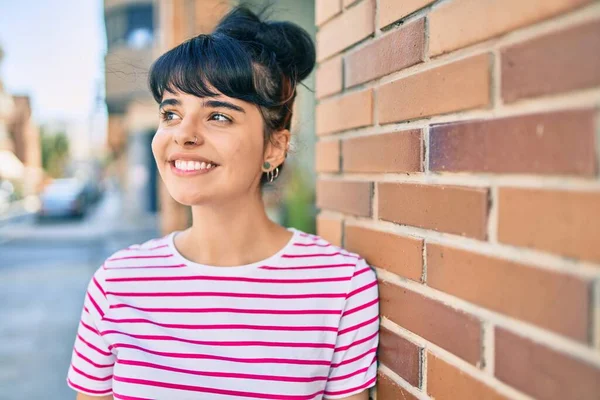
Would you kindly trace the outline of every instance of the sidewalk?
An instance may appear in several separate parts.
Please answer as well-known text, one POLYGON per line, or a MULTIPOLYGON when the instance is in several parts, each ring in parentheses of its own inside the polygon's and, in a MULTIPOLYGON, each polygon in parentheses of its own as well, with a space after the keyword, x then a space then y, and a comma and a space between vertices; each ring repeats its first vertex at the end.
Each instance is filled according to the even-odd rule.
POLYGON ((12 202, 8 208, 8 209, 0 213, 0 226, 21 220, 33 214, 25 209, 25 200, 17 200, 19 201, 12 202))

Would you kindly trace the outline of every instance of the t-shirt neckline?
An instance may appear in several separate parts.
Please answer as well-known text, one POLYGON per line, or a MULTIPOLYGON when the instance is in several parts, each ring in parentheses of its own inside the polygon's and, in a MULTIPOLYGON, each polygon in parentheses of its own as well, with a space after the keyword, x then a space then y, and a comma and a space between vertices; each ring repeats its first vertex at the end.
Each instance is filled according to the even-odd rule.
POLYGON ((174 240, 175 236, 182 231, 174 231, 167 236, 167 243, 174 257, 177 261, 191 268, 217 274, 228 274, 243 271, 252 270, 262 266, 271 265, 278 263, 283 255, 288 252, 297 240, 300 232, 294 228, 286 228, 293 233, 291 237, 285 245, 278 251, 274 254, 266 258, 253 263, 234 266, 219 266, 203 264, 194 262, 184 257, 178 250, 175 245, 174 240))

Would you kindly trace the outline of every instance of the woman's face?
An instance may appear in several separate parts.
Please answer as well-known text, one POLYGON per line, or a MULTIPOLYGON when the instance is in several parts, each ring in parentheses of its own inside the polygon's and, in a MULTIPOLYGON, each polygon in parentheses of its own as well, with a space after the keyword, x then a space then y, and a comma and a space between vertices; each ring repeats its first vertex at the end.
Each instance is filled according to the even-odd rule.
POLYGON ((175 200, 185 205, 194 205, 236 198, 258 190, 265 153, 263 146, 263 122, 261 113, 256 105, 222 95, 202 98, 180 92, 173 94, 166 91, 159 107, 160 115, 160 123, 152 142, 152 149, 159 171, 168 191, 175 200))

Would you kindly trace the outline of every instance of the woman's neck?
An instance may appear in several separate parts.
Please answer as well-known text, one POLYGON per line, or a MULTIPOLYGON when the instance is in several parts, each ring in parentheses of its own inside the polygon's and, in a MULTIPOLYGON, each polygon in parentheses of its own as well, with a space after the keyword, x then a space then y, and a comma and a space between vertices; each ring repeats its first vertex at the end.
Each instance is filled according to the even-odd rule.
POLYGON ((247 199, 224 204, 192 206, 193 225, 187 230, 177 235, 175 245, 185 258, 201 264, 219 266, 232 266, 249 264, 269 257, 281 249, 289 240, 292 233, 269 219, 266 213, 262 200, 259 196, 251 200, 247 199))

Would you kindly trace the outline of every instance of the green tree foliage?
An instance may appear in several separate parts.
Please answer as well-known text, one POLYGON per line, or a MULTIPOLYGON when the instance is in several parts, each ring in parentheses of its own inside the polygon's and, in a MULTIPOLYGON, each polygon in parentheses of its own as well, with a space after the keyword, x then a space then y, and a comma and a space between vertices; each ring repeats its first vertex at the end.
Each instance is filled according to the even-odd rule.
POLYGON ((69 142, 65 132, 59 132, 55 134, 50 134, 46 132, 42 131, 41 136, 42 168, 52 177, 57 178, 63 177, 69 157, 69 142))
POLYGON ((283 225, 302 230, 308 233, 315 233, 316 229, 315 224, 315 218, 316 210, 314 205, 315 201, 315 196, 314 189, 309 183, 302 170, 297 166, 293 166, 286 171, 291 175, 284 189, 283 212, 283 225))

